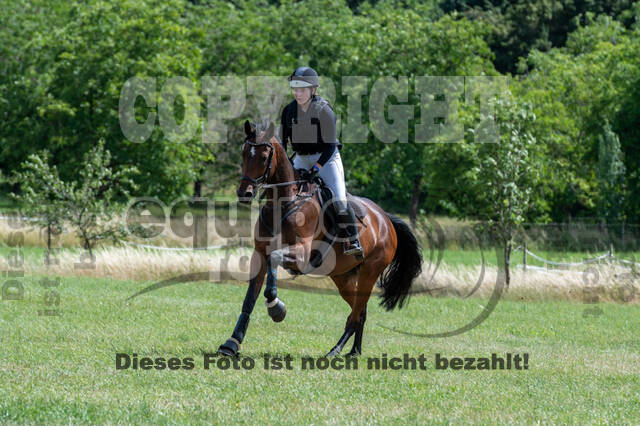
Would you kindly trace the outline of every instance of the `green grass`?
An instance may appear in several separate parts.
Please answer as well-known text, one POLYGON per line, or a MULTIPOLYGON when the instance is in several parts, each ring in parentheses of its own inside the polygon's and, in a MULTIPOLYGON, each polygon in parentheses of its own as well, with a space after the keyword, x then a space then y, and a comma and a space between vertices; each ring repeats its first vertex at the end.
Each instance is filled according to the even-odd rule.
POLYGON ((0 245, 0 257, 6 260, 9 256, 13 255, 17 252, 21 253, 24 259, 24 262, 32 264, 43 264, 44 262, 46 252, 46 248, 42 247, 19 247, 19 248, 0 245))
POLYGON ((35 276, 24 278, 25 298, 20 301, 2 301, 0 307, 0 422, 58 423, 107 422, 130 423, 236 422, 249 423, 359 423, 476 422, 631 423, 640 418, 640 375, 640 347, 637 305, 598 304, 603 315, 583 318, 585 308, 595 306, 563 302, 523 303, 502 301, 488 319, 468 333, 444 339, 411 337, 391 331, 381 326, 420 332, 443 331, 463 324, 482 310, 483 300, 435 299, 424 296, 412 298, 404 310, 387 313, 370 301, 361 364, 368 357, 426 354, 427 371, 400 370, 300 371, 299 364, 301 356, 321 356, 331 348, 341 334, 349 307, 339 296, 283 290, 278 294, 289 306, 286 321, 276 324, 269 320, 260 295, 241 353, 259 361, 253 370, 204 370, 200 361, 203 353, 212 352, 229 336, 240 309, 246 287, 206 283, 186 283, 148 293, 127 304, 123 300, 150 283, 95 279, 62 278, 60 289, 62 317, 39 317, 36 312, 44 307, 44 292, 35 276), (530 353, 529 370, 479 371, 434 370, 433 356, 488 356, 492 353, 530 353), (191 371, 115 370, 115 353, 136 353, 140 356, 193 357, 197 367, 191 371), (264 353, 294 356, 294 370, 265 371, 259 362, 264 353))
POLYGON ((0 193, 0 215, 3 215, 4 213, 16 211, 20 208, 19 204, 11 198, 5 194, 0 193))

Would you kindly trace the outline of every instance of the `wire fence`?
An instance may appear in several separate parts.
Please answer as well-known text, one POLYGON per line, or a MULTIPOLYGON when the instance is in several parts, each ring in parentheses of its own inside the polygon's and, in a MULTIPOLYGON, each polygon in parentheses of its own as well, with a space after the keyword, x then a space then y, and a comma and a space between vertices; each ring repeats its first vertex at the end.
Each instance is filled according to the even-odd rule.
MULTIPOLYGON (((578 247, 584 249, 588 246, 592 249, 603 246, 606 240, 609 244, 609 250, 603 254, 577 262, 560 262, 547 259, 529 250, 526 244, 517 247, 513 251, 524 251, 523 260, 523 270, 543 270, 549 272, 566 272, 571 268, 602 262, 617 263, 631 268, 640 267, 640 263, 621 258, 614 255, 613 247, 620 249, 628 248, 631 243, 640 241, 640 225, 630 224, 605 225, 597 223, 575 223, 526 224, 523 228, 526 235, 521 236, 538 248, 560 249, 566 251, 572 251, 578 247), (543 263, 544 267, 527 264, 527 256, 543 263), (568 245, 563 247, 561 243, 569 241, 568 245)), ((249 243, 236 241, 202 247, 174 247, 153 245, 127 241, 125 245, 149 250, 182 252, 189 251, 208 251, 228 248, 249 247, 249 243)), ((459 232, 459 226, 454 226, 456 233, 445 228, 444 240, 467 239, 477 245, 480 239, 475 232, 459 232)), ((1 215, 0 220, 34 222, 37 218, 15 215, 1 215)), ((465 249, 465 243, 456 246, 465 249)))
POLYGON ((569 272, 580 272, 578 271, 572 271, 568 268, 572 268, 597 263, 609 263, 607 264, 617 263, 632 268, 640 267, 640 263, 620 258, 614 255, 613 247, 610 247, 609 251, 607 252, 592 258, 588 258, 578 262, 559 262, 543 258, 527 249, 526 245, 522 245, 515 248, 514 251, 523 251, 523 270, 531 270, 562 273, 569 272), (554 266, 555 268, 534 266, 527 263, 527 255, 545 264, 554 266))
POLYGON ((125 245, 134 247, 138 248, 142 248, 151 250, 166 251, 207 251, 228 248, 246 247, 249 246, 245 243, 239 242, 234 242, 227 244, 214 245, 210 246, 202 247, 171 247, 142 244, 137 243, 125 242, 125 245))

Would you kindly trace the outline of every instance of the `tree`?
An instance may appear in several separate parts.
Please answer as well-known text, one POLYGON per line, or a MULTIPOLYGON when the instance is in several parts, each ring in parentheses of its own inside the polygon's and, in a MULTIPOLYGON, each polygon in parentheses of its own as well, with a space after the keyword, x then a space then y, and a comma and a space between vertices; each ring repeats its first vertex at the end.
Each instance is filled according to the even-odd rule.
POLYGON ((66 208, 65 202, 68 198, 68 186, 60 179, 56 167, 49 165, 49 153, 45 150, 38 154, 33 154, 23 163, 21 172, 15 173, 12 180, 20 183, 21 191, 19 195, 11 193, 11 197, 20 203, 22 212, 28 216, 32 217, 33 222, 39 227, 46 230, 47 236, 47 242, 46 265, 51 264, 51 234, 57 235, 63 231, 66 208))
POLYGON ((532 189, 536 180, 537 161, 531 150, 536 142, 531 130, 535 117, 529 104, 520 104, 507 98, 495 100, 496 121, 500 136, 500 143, 476 144, 477 149, 476 165, 467 175, 473 186, 484 193, 484 203, 465 215, 478 217, 485 220, 500 243, 502 252, 498 259, 504 268, 506 286, 510 284, 510 258, 513 247, 514 237, 518 227, 525 219, 530 203, 532 189))
POLYGON ((599 143, 604 122, 611 122, 611 128, 619 137, 627 174, 625 178, 627 186, 625 212, 627 219, 636 221, 640 215, 639 180, 635 177, 640 163, 637 147, 638 133, 638 90, 640 78, 640 58, 637 53, 640 48, 640 30, 627 30, 619 23, 606 16, 588 16, 586 25, 569 34, 565 48, 553 49, 546 53, 534 51, 521 65, 527 74, 512 85, 518 99, 532 103, 537 118, 533 130, 536 139, 545 143, 540 146, 547 161, 540 164, 541 178, 535 202, 540 217, 561 221, 575 216, 590 217, 600 214, 599 204, 600 194, 598 180, 599 143))
MULTIPOLYGON (((355 20, 350 30, 357 38, 354 43, 348 44, 333 65, 334 69, 343 70, 344 75, 370 75, 373 81, 379 76, 408 76, 407 103, 417 105, 425 103, 427 99, 421 99, 416 87, 416 76, 438 76, 497 75, 491 64, 491 53, 482 38, 483 28, 459 16, 446 16, 434 21, 422 18, 418 11, 394 7, 393 2, 380 2, 374 8, 362 6, 362 15, 355 20)), ((438 204, 425 203, 426 198, 435 194, 440 199, 447 198, 452 188, 432 188, 433 174, 442 172, 451 180, 451 165, 442 161, 440 152, 449 148, 442 148, 440 143, 416 143, 415 126, 418 121, 417 116, 409 121, 408 143, 397 142, 387 143, 377 140, 374 129, 379 123, 369 115, 366 107, 362 119, 368 123, 371 131, 367 142, 354 144, 347 140, 344 148, 347 178, 355 180, 364 195, 383 201, 384 207, 407 212, 414 224, 422 207, 432 209, 438 204)), ((371 93, 365 92, 362 102, 368 106, 371 93)), ((338 105, 339 112, 345 114, 345 105, 338 105)), ((421 124, 427 124, 427 119, 420 117, 421 124)))
POLYGON ((113 170, 110 163, 111 155, 108 150, 104 150, 104 140, 100 142, 84 156, 83 162, 85 166, 80 171, 80 181, 70 183, 68 196, 65 202, 68 222, 75 228, 76 235, 83 241, 84 248, 88 251, 91 258, 93 258, 93 248, 98 241, 108 239, 117 242, 126 237, 127 234, 123 226, 117 219, 118 214, 122 209, 122 204, 118 201, 129 196, 131 189, 135 190, 136 186, 132 179, 133 175, 139 171, 132 167, 123 167, 118 170, 113 170))
MULTIPOLYGON (((24 13, 17 4, 5 19, 5 12, 0 12, 0 23, 8 23, 8 29, 0 28, 0 36, 10 47, 0 47, 0 162, 0 167, 6 172, 16 169, 31 153, 47 148, 63 180, 70 181, 75 179, 83 165, 78 154, 88 152, 96 140, 103 139, 112 156, 113 165, 135 166, 142 172, 134 178, 144 195, 155 196, 167 201, 184 194, 195 175, 193 164, 199 158, 201 141, 197 133, 190 140, 180 143, 171 141, 160 126, 159 107, 165 83, 172 77, 182 76, 196 84, 201 62, 203 26, 190 26, 186 14, 186 3, 181 0, 121 0, 110 2, 77 2, 37 0, 26 4, 24 13), (149 114, 156 113, 156 121, 151 134, 145 142, 127 140, 121 128, 119 102, 124 85, 131 77, 152 78, 156 82, 151 101, 157 101, 155 106, 149 106, 139 97, 135 107, 136 117, 142 124, 149 114)), ((178 125, 188 118, 198 121, 201 115, 185 117, 180 95, 176 102, 174 115, 178 125)))
POLYGON ((632 11, 633 0, 611 0, 595 1, 573 0, 558 1, 540 0, 440 0, 440 6, 445 13, 456 11, 464 14, 467 18, 481 23, 491 29, 485 38, 495 55, 495 67, 501 72, 515 74, 519 57, 525 57, 533 50, 548 51, 552 48, 564 46, 570 33, 586 22, 588 14, 596 15, 603 14, 622 21, 628 28, 634 21, 632 11))
POLYGON ((618 137, 612 130, 610 125, 607 121, 603 129, 603 133, 599 138, 599 148, 597 176, 599 191, 599 199, 598 208, 600 217, 609 224, 619 221, 624 217, 623 211, 625 191, 624 179, 625 173, 625 167, 623 162, 620 142, 618 137))

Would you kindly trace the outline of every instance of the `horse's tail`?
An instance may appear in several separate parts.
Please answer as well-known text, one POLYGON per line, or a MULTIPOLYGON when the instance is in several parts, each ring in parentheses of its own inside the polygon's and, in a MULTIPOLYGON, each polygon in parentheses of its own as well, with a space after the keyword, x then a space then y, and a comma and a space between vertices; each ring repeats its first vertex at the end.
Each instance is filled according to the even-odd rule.
POLYGON ((399 309, 402 308, 409 294, 410 287, 415 278, 419 276, 422 270, 422 255, 421 248, 415 236, 408 225, 401 219, 391 214, 386 213, 392 223, 397 235, 397 247, 393 260, 387 268, 382 274, 380 280, 380 285, 383 290, 380 305, 386 308, 387 311, 393 310, 397 305, 399 309))

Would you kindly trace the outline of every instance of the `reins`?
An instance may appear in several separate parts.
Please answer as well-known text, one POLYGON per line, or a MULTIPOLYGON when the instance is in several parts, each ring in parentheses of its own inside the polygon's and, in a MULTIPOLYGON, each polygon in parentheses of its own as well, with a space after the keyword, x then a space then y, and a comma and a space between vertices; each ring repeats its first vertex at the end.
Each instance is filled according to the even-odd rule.
MULTIPOLYGON (((271 173, 272 161, 275 150, 273 143, 278 143, 274 136, 267 142, 252 142, 245 139, 245 143, 254 146, 265 146, 269 147, 270 151, 267 161, 267 166, 264 172, 259 178, 255 179, 245 175, 242 178, 242 180, 248 180, 258 187, 255 189, 266 189, 304 183, 306 180, 297 180, 268 184, 266 181, 271 173)), ((319 191, 320 185, 317 185, 311 193, 307 194, 301 194, 302 185, 299 185, 298 190, 294 199, 286 203, 283 207, 285 214, 281 217, 280 222, 277 228, 278 234, 284 220, 301 208, 303 204, 313 197, 319 191), (300 200, 303 201, 292 209, 287 210, 289 207, 300 200)), ((274 229, 263 219, 263 209, 267 206, 266 203, 260 211, 259 219, 264 226, 275 236, 274 229)), ((267 191, 263 191, 258 200, 259 203, 265 196, 267 191)))

